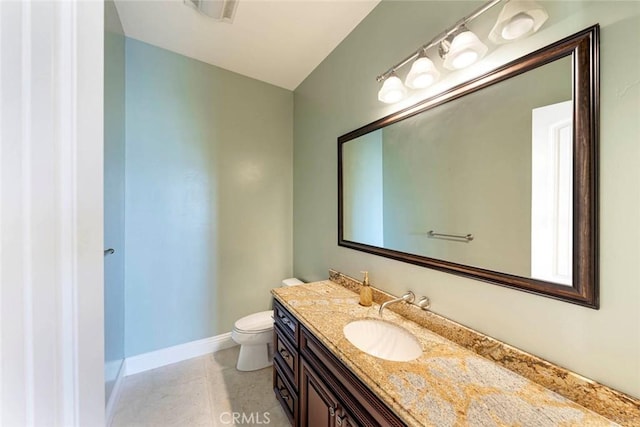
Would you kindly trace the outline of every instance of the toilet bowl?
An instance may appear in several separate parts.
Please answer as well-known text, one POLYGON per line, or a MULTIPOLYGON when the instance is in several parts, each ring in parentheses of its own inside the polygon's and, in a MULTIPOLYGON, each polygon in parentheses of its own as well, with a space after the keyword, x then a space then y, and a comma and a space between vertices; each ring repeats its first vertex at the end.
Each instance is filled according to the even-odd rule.
MULTIPOLYGON (((272 364, 273 319, 273 310, 267 310, 246 316, 236 321, 231 335, 233 340, 241 346, 236 368, 240 371, 252 371, 262 369, 272 364)), ((300 280, 293 278, 282 280, 282 286, 293 286, 303 283, 300 280)))
POLYGON ((273 310, 270 310, 252 314, 242 318, 235 322, 232 334, 232 339, 237 343, 241 345, 240 352, 237 363, 237 369, 241 371, 251 371, 261 369, 271 365, 271 357, 270 344, 273 338, 273 310))

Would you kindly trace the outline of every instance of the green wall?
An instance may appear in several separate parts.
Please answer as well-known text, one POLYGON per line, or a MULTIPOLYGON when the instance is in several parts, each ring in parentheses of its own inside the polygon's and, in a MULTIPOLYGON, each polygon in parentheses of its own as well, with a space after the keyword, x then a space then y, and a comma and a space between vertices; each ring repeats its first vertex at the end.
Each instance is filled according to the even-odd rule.
POLYGON ((126 39, 126 317, 126 355, 131 356, 231 331, 235 320, 245 315, 270 308, 270 290, 292 273, 292 121, 293 93, 132 39, 126 39))
POLYGON ((544 2, 554 12, 543 30, 527 40, 492 53, 479 65, 454 75, 432 90, 439 90, 560 39, 599 22, 602 26, 601 63, 600 222, 600 285, 601 307, 599 311, 403 263, 337 246, 337 137, 416 101, 431 92, 425 91, 399 105, 388 106, 378 102, 376 76, 434 35, 476 7, 478 2, 425 1, 419 2, 383 1, 360 24, 316 69, 294 92, 294 275, 309 280, 325 279, 329 266, 357 278, 360 270, 369 270, 372 284, 398 296, 408 289, 431 298, 433 311, 615 388, 636 396, 640 396, 640 257, 640 167, 640 145, 637 140, 640 133, 640 46, 632 41, 640 39, 640 2, 544 2))

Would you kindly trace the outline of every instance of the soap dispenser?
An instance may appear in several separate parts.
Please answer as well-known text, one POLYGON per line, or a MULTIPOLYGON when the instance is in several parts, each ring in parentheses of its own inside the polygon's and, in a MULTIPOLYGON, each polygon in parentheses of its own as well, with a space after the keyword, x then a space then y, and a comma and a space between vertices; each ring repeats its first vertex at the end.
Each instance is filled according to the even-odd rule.
POLYGON ((363 306, 368 307, 372 305, 372 290, 369 283, 368 272, 363 270, 364 277, 360 291, 360 299, 359 304, 363 306))

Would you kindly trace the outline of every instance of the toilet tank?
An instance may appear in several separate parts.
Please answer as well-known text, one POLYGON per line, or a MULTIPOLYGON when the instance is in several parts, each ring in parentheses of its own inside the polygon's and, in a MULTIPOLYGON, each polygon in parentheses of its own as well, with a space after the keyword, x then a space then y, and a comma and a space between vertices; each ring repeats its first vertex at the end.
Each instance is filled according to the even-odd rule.
POLYGON ((305 283, 296 278, 289 278, 282 280, 281 286, 284 287, 293 286, 305 283))

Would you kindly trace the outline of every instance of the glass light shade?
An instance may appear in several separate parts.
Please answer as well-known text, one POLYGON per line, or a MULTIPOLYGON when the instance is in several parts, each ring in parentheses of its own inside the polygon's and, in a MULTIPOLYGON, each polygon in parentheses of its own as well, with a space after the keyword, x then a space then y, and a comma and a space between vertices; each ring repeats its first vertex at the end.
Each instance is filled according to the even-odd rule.
POLYGON ((406 89, 403 84, 399 77, 394 74, 385 79, 383 84, 378 94, 378 100, 385 103, 394 103, 399 101, 403 99, 406 95, 406 89))
POLYGON ((538 31, 548 18, 548 14, 544 8, 534 1, 526 0, 510 0, 502 9, 494 26, 489 35, 489 39, 496 44, 502 44, 507 43, 524 38, 538 31))
POLYGON ((239 1, 240 0, 183 0, 184 3, 196 9, 201 13, 218 21, 229 23, 233 22, 239 1))
POLYGON ((440 74, 432 61, 427 56, 419 56, 414 62, 405 80, 405 84, 412 89, 421 89, 429 86, 438 80, 440 74))
POLYGON ((518 39, 522 37, 526 34, 530 33, 534 26, 535 22, 533 17, 526 13, 522 12, 523 13, 519 13, 513 17, 503 26, 501 34, 502 38, 506 40, 514 40, 518 39))
POLYGON ((464 68, 472 64, 482 58, 488 52, 488 47, 478 39, 478 37, 472 32, 467 30, 456 35, 452 41, 448 51, 445 55, 443 66, 450 70, 456 70, 464 68))

